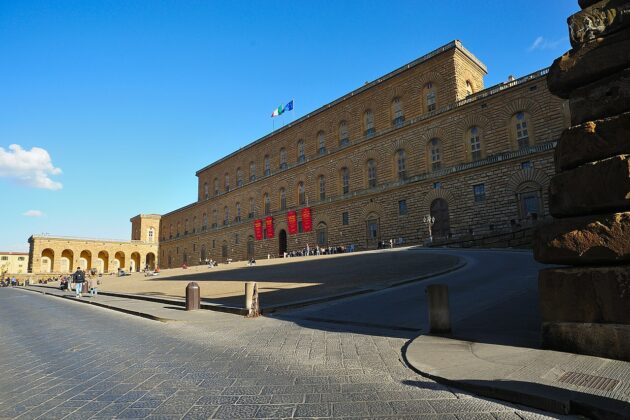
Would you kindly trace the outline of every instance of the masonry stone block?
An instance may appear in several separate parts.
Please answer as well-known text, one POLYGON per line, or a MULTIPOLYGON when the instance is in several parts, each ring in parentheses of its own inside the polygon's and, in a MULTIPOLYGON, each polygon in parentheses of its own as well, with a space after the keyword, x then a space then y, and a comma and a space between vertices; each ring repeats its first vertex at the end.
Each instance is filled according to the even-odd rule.
POLYGON ((597 3, 602 0, 578 0, 578 3, 581 8, 584 9, 597 3))
POLYGON ((550 68, 547 80, 549 89, 554 95, 567 99, 573 90, 620 71, 630 66, 630 27, 603 38, 597 38, 577 49, 573 49, 556 59, 550 68))
POLYGON ((630 209, 630 155, 619 155, 614 157, 583 165, 571 170, 557 174, 551 179, 549 189, 550 211, 554 217, 566 217, 602 213, 630 209))
POLYGON ((571 117, 571 125, 578 125, 588 121, 614 116, 630 110, 630 67, 624 70, 601 80, 574 90, 571 94, 569 100, 569 106, 571 117))
POLYGON ((571 45, 576 48, 583 44, 600 37, 608 35, 624 28, 630 26, 630 3, 625 0, 602 0, 591 5, 579 12, 569 17, 568 21, 571 45))
POLYGON ((588 267, 547 269, 539 272, 540 309, 542 322, 575 322, 598 323, 630 324, 630 265, 620 266, 588 267))
POLYGON ((589 162, 600 160, 622 154, 630 154, 630 111, 617 116, 599 120, 591 121, 569 128, 562 133, 555 150, 555 157, 556 172, 567 170, 589 162))
POLYGON ((572 264, 576 265, 630 263, 630 212, 598 215, 570 218, 556 219, 552 222, 539 226, 535 231, 533 243, 535 259, 540 262, 550 264, 572 264))
POLYGON ((544 322, 542 326, 542 342, 543 348, 566 352, 583 354, 614 359, 630 361, 630 325, 594 323, 544 322))

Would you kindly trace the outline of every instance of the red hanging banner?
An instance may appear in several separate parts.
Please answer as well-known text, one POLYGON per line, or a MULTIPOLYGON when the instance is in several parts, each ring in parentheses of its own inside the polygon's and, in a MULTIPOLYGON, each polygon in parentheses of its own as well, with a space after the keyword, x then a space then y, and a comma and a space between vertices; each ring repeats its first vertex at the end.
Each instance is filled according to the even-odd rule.
POLYGON ((312 231, 312 224, 311 209, 307 207, 302 209, 301 210, 302 222, 303 232, 308 232, 312 231))
POLYGON ((273 238, 274 236, 273 216, 269 216, 265 218, 265 227, 267 235, 267 239, 273 238))
POLYGON ((254 223, 255 239, 258 240, 262 240, 263 238, 263 220, 261 219, 256 219, 254 223))
POLYGON ((288 232, 290 234, 294 234, 298 233, 297 218, 297 216, 296 211, 292 211, 287 212, 287 216, 288 232))

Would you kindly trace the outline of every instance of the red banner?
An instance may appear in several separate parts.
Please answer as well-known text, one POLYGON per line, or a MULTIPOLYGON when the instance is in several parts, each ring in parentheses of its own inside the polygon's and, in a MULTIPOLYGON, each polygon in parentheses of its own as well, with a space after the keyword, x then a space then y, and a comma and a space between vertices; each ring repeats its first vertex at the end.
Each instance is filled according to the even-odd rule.
POLYGON ((255 240, 262 240, 263 238, 263 221, 262 219, 258 219, 254 221, 255 240))
POLYGON ((290 234, 294 234, 298 233, 297 216, 296 211, 291 210, 287 214, 288 233, 290 234))
POLYGON ((301 210, 302 220, 303 232, 308 232, 312 231, 312 224, 311 209, 307 207, 302 209, 301 210))
POLYGON ((265 218, 265 227, 267 235, 267 239, 273 238, 274 236, 273 216, 269 216, 265 218))

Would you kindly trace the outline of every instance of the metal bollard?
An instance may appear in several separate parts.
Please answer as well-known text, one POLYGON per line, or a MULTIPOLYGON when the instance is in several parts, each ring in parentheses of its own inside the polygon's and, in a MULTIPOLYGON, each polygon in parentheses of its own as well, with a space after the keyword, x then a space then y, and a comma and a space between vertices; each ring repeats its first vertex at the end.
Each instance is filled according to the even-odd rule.
POLYGON ((439 334, 451 333, 450 315, 448 289, 448 285, 439 284, 426 286, 430 333, 439 334))
POLYGON ((186 309, 187 311, 200 309, 200 288, 196 282, 190 282, 186 288, 186 309))
POLYGON ((258 291, 256 282, 245 282, 245 308, 247 311, 247 317, 255 317, 259 316, 260 312, 259 308, 258 291))

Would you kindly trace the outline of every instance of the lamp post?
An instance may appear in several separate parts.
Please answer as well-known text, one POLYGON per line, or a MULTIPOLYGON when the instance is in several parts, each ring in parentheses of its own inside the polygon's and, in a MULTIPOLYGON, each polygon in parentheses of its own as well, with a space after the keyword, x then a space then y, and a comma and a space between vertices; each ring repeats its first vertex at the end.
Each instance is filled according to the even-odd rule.
POLYGON ((435 217, 433 217, 429 214, 430 215, 426 215, 423 219, 424 223, 427 224, 429 232, 429 237, 431 244, 433 240, 432 237, 432 226, 434 225, 435 221, 435 217))

